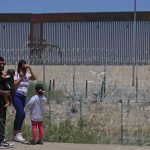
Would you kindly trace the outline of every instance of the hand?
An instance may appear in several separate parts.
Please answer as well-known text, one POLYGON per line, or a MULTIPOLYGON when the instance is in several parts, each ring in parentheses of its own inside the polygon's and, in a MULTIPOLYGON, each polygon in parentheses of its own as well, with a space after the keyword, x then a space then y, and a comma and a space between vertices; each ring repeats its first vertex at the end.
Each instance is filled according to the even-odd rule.
POLYGON ((1 75, 2 79, 6 79, 6 75, 4 74, 1 75))
POLYGON ((22 82, 25 75, 23 72, 20 72, 19 77, 20 75, 19 81, 18 79, 19 83, 22 82))
POLYGON ((29 64, 25 64, 24 63, 23 68, 30 68, 30 65, 29 64))
POLYGON ((10 106, 10 103, 8 102, 3 106, 6 107, 10 106))
POLYGON ((22 72, 19 73, 20 77, 24 77, 24 73, 22 72))

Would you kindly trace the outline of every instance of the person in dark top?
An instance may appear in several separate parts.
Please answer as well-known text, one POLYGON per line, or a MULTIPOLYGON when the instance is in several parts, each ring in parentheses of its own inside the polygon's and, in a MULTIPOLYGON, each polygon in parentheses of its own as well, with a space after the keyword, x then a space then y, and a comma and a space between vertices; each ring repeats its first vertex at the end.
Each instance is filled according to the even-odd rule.
MULTIPOLYGON (((13 143, 7 143, 5 140, 5 127, 6 117, 6 113, 7 107, 5 107, 5 98, 3 94, 0 94, 0 149, 4 148, 8 148, 13 147, 13 143)), ((4 58, 0 56, 0 90, 4 90, 4 91, 6 90, 6 86, 5 81, 3 78, 4 76, 3 72, 5 64, 4 59, 4 58)))
POLYGON ((5 76, 4 74, 3 77, 3 78, 5 82, 5 90, 7 91, 0 90, 0 92, 5 98, 5 104, 6 102, 5 107, 10 106, 12 102, 12 98, 14 94, 15 90, 14 81, 15 70, 13 69, 8 69, 5 76))
POLYGON ((15 71, 14 69, 8 69, 5 76, 4 73, 1 77, 5 82, 4 81, 5 85, 5 92, 4 90, 0 90, 0 94, 2 94, 3 95, 5 99, 5 103, 7 104, 3 105, 6 107, 11 105, 12 101, 12 97, 15 91, 14 83, 14 79, 15 71))

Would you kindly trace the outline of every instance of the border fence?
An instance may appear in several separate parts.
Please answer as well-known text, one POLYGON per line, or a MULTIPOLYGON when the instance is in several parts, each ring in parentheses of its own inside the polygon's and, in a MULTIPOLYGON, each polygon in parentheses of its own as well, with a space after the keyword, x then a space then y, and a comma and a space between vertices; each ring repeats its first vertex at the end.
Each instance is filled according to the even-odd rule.
POLYGON ((136 27, 134 24, 133 16, 134 16, 133 12, 127 12, 121 13, 93 13, 49 14, 0 14, 0 38, 1 36, 0 45, 0 54, 6 57, 8 63, 13 64, 19 59, 22 58, 30 60, 32 64, 69 64, 76 65, 81 64, 94 65, 119 65, 124 64, 128 65, 143 64, 148 64, 150 57, 150 46, 149 41, 150 39, 149 34, 150 30, 149 26, 150 22, 150 12, 138 12, 137 14, 136 27))

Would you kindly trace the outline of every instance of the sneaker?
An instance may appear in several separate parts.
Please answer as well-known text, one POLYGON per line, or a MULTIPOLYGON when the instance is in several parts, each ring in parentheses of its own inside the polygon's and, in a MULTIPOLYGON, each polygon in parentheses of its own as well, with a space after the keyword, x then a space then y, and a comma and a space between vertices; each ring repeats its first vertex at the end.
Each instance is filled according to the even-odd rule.
POLYGON ((14 143, 8 143, 5 141, 4 141, 0 143, 0 149, 2 149, 13 148, 14 147, 14 143))
POLYGON ((9 143, 10 148, 13 148, 14 147, 14 143, 10 142, 12 143, 9 143))
POLYGON ((30 140, 32 141, 30 141, 26 144, 32 145, 36 145, 37 144, 36 141, 30 140))
POLYGON ((5 149, 10 148, 8 146, 4 146, 1 142, 0 145, 0 149, 5 149))
POLYGON ((14 140, 17 142, 25 142, 25 140, 22 135, 22 133, 17 133, 14 140))
POLYGON ((43 141, 39 140, 38 139, 37 144, 39 144, 43 145, 43 141))

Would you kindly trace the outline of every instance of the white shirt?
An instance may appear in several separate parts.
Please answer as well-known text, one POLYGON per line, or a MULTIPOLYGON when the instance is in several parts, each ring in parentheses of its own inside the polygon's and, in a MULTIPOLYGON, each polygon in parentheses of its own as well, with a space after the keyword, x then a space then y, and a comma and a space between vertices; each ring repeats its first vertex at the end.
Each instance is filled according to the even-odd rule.
MULTIPOLYGON (((26 74, 23 78, 23 82, 22 80, 20 83, 16 88, 16 92, 18 92, 24 95, 25 96, 27 96, 27 94, 29 86, 29 78, 26 74)), ((18 73, 16 73, 14 77, 14 81, 19 79, 20 77, 18 73)))

